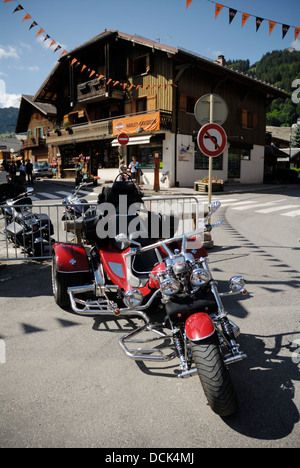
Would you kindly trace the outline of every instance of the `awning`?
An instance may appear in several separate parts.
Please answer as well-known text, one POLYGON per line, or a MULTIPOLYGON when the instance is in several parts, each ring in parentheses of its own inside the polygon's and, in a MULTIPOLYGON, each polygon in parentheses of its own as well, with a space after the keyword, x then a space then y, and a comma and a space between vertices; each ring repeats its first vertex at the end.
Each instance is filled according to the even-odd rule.
MULTIPOLYGON (((129 141, 127 146, 130 145, 134 145, 149 144, 152 137, 152 135, 147 135, 143 136, 135 136, 129 137, 129 141)), ((111 144, 112 147, 120 146, 118 139, 114 139, 111 144)))

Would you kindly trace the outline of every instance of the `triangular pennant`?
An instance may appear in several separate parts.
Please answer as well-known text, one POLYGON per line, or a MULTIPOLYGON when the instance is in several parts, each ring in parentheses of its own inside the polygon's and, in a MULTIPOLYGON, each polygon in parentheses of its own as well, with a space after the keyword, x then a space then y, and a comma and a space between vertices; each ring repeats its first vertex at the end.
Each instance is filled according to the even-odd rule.
POLYGON ((256 32, 257 32, 260 26, 263 21, 263 18, 259 17, 256 17, 256 32))
POLYGON ((20 5, 18 5, 15 9, 13 13, 17 12, 18 11, 23 10, 23 7, 20 5))
POLYGON ((290 27, 289 25, 283 24, 282 27, 282 39, 284 38, 290 27))
POLYGON ((72 62, 71 60, 71 66, 73 66, 75 62, 76 63, 78 60, 76 58, 73 58, 72 62))
POLYGON ((296 41, 298 37, 298 36, 300 33, 300 28, 295 28, 295 39, 294 40, 296 41))
POLYGON ((65 50, 64 49, 60 56, 61 57, 68 52, 65 50))
POLYGON ((92 70, 92 71, 89 76, 89 78, 95 74, 96 73, 95 70, 92 70))
POLYGON ((27 13, 23 19, 22 22, 27 21, 25 20, 31 19, 31 16, 27 13))
POLYGON ((223 8, 223 5, 219 4, 216 4, 215 7, 215 20, 223 8))
POLYGON ((14 0, 4 0, 4 3, 11 1, 16 1, 14 0))
POLYGON ((128 90, 129 91, 134 87, 136 86, 133 84, 131 84, 128 90))
POLYGON ((44 32, 45 31, 41 28, 40 28, 36 36, 38 36, 44 32))
POLYGON ((237 12, 238 11, 232 8, 229 8, 229 24, 231 23, 235 16, 237 12))
POLYGON ((107 86, 112 80, 110 77, 106 83, 107 86))
POLYGON ((188 8, 190 4, 191 4, 193 0, 187 0, 186 7, 187 8, 188 8))
POLYGON ((56 41, 52 40, 52 41, 49 47, 50 49, 52 46, 52 45, 56 44, 56 41))
POLYGON ((44 42, 49 39, 50 39, 50 36, 47 34, 44 39, 44 42))
POLYGON ((277 23, 273 21, 270 21, 269 19, 269 34, 270 36, 274 28, 277 23))
POLYGON ((85 63, 82 67, 81 72, 81 74, 86 67, 85 63))
POLYGON ((104 79, 104 75, 100 74, 98 78, 97 79, 99 82, 103 77, 104 79))
POLYGON ((250 15, 246 13, 242 13, 242 28, 248 19, 250 15))
POLYGON ((61 46, 59 45, 55 48, 54 52, 59 51, 57 50, 61 49, 61 46))
POLYGON ((37 26, 37 24, 34 20, 29 29, 30 31, 33 27, 37 26))

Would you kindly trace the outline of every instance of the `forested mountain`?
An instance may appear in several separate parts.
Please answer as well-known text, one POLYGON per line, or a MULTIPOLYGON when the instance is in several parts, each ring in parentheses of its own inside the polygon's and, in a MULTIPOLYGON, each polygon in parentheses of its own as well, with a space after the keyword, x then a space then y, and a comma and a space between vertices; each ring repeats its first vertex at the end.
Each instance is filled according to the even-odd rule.
MULTIPOLYGON (((300 79, 300 51, 286 50, 270 52, 266 54, 257 62, 251 65, 249 60, 236 60, 226 62, 229 67, 276 86, 288 92, 292 93, 297 88, 292 88, 292 82, 296 79, 300 79)), ((297 118, 300 117, 300 104, 293 103, 291 99, 283 100, 278 99, 273 101, 268 109, 267 116, 267 125, 280 126, 289 126, 297 122, 297 118)))
POLYGON ((14 133, 18 114, 19 110, 18 108, 10 107, 8 108, 0 108, 0 134, 9 133, 14 133))

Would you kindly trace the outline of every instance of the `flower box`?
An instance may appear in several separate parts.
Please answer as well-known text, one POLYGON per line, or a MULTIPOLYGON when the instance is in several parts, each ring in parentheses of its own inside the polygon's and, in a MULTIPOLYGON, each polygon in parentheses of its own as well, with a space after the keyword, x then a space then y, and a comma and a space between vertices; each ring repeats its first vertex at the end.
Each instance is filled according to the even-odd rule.
MULTIPOLYGON (((194 190, 200 192, 204 192, 208 193, 208 189, 209 185, 208 183, 196 181, 195 183, 194 181, 194 190)), ((224 184, 222 183, 214 183, 213 181, 212 186, 212 192, 217 192, 224 191, 224 184)))

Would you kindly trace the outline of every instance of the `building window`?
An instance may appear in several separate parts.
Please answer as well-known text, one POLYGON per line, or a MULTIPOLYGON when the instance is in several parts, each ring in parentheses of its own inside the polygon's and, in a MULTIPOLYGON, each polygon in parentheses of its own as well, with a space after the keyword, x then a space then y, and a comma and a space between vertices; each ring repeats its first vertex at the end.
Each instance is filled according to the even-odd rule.
POLYGON ((136 113, 143 112, 147 111, 147 98, 145 97, 146 98, 141 98, 136 100, 136 113))
MULTIPOLYGON (((195 152, 194 163, 194 169, 197 170, 208 170, 209 168, 209 157, 205 156, 198 148, 195 152)), ((219 156, 211 158, 213 159, 213 170, 222 170, 223 168, 223 154, 219 156)))
POLYGON ((160 153, 160 168, 163 168, 162 161, 162 156, 163 152, 162 143, 156 143, 158 142, 151 144, 134 145, 128 146, 128 165, 130 162, 132 157, 135 156, 141 168, 149 168, 153 169, 155 167, 154 156, 155 151, 160 153))
POLYGON ((253 130, 257 128, 257 113, 243 109, 242 110, 242 128, 251 129, 253 130))
POLYGON ((128 58, 127 61, 127 75, 132 76, 136 76, 146 74, 150 72, 150 56, 149 54, 134 58, 128 58))
POLYGON ((191 113, 194 114, 194 110, 196 102, 197 102, 198 98, 194 96, 185 94, 181 94, 180 97, 179 106, 179 110, 187 113, 191 113))

